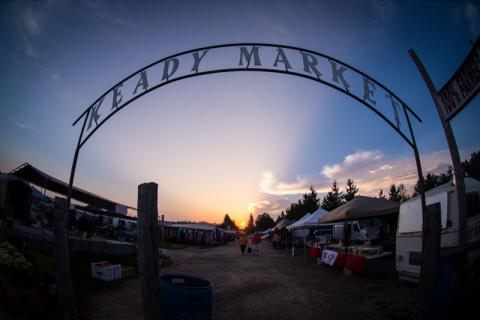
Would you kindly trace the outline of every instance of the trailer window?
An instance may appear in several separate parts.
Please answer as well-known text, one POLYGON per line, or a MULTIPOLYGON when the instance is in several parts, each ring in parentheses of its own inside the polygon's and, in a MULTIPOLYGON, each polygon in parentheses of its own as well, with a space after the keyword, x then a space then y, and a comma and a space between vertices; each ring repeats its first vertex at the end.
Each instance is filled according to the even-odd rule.
POLYGON ((470 217, 480 214, 480 196, 478 192, 469 192, 471 193, 467 193, 467 216, 470 217))
POLYGON ((421 252, 417 252, 411 251, 409 253, 409 264, 411 265, 420 266, 421 264, 421 252))

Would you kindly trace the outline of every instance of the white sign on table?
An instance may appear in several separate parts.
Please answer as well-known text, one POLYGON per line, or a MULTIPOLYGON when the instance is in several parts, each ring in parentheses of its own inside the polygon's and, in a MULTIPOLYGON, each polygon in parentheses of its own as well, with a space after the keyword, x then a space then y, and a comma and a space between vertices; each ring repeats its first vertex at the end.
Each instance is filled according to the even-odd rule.
POLYGON ((326 264, 333 266, 338 256, 338 253, 334 251, 328 250, 323 250, 322 255, 321 261, 326 264))

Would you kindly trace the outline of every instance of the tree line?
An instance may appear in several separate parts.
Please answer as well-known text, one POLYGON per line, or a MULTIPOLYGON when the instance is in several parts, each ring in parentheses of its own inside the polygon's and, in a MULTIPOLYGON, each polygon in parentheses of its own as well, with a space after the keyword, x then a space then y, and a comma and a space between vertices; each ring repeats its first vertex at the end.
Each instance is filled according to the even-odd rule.
MULTIPOLYGON (((289 208, 282 211, 275 222, 268 212, 260 214, 254 219, 251 213, 244 232, 250 233, 257 231, 263 231, 274 226, 279 221, 283 219, 297 220, 301 218, 306 214, 315 212, 320 207, 327 211, 331 211, 345 203, 355 198, 359 191, 353 179, 348 178, 344 191, 340 191, 336 180, 333 180, 332 185, 329 191, 320 201, 316 189, 311 185, 308 192, 303 194, 302 198, 295 202, 290 204, 289 208)), ((405 201, 411 198, 404 184, 398 184, 392 183, 389 187, 386 195, 381 188, 376 197, 399 202, 405 201)), ((424 178, 424 186, 425 192, 452 180, 453 174, 453 170, 451 165, 446 172, 438 174, 432 173, 427 174, 424 178)), ((480 180, 480 151, 472 153, 469 159, 462 162, 463 173, 465 177, 471 177, 480 180)), ((220 227, 231 230, 239 230, 234 221, 226 213, 223 224, 220 227)), ((419 181, 416 182, 412 196, 414 197, 419 194, 419 181)))

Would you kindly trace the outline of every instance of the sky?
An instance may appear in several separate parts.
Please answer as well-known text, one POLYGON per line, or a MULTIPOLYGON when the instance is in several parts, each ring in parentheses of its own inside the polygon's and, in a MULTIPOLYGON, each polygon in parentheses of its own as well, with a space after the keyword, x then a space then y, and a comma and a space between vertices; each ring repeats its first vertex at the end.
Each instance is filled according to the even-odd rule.
MULTIPOLYGON (((474 1, 148 1, 39 0, 37 1, 0 1, 0 70, 0 171, 8 172, 25 162, 67 182, 80 129, 72 122, 102 94, 126 76, 159 59, 187 50, 212 45, 245 42, 271 43, 301 47, 329 55, 364 72, 391 90, 421 117, 423 123, 413 123, 424 172, 443 172, 451 162, 445 137, 432 100, 419 73, 408 54, 412 47, 424 63, 437 89, 444 85, 466 57, 480 31, 480 4, 474 1)), ((404 183, 411 192, 417 178, 413 152, 409 145, 376 114, 354 99, 317 82, 289 75, 259 72, 234 72, 198 76, 170 83, 139 98, 109 119, 81 149, 74 185, 124 204, 136 207, 138 184, 155 181, 158 185, 158 208, 167 220, 187 220, 221 222, 226 212, 238 222, 246 221, 249 214, 270 213, 274 218, 313 185, 322 198, 335 178, 342 190, 348 177, 354 179, 362 195, 375 195, 393 183, 404 183)), ((478 96, 451 122, 462 159, 480 149, 480 100, 478 96)))

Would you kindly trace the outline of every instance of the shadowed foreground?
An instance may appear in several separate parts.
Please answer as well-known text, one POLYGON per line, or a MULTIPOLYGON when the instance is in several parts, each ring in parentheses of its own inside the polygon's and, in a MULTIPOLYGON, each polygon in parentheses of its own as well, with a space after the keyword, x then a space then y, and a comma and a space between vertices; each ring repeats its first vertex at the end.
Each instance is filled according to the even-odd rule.
MULTIPOLYGON (((314 319, 409 319, 415 317, 416 287, 412 284, 397 281, 395 275, 377 275, 369 274, 346 277, 342 276, 340 271, 323 265, 319 266, 310 258, 304 259, 301 251, 302 256, 292 257, 284 250, 274 251, 268 243, 263 243, 260 256, 247 255, 242 256, 237 245, 233 244, 206 249, 192 248, 168 251, 174 262, 170 267, 162 269, 162 273, 183 273, 209 279, 213 284, 213 319, 314 319)), ((91 319, 138 319, 143 317, 138 279, 127 280, 118 292, 97 296, 91 310, 91 319)), ((394 268, 389 263, 385 267, 394 268)))

